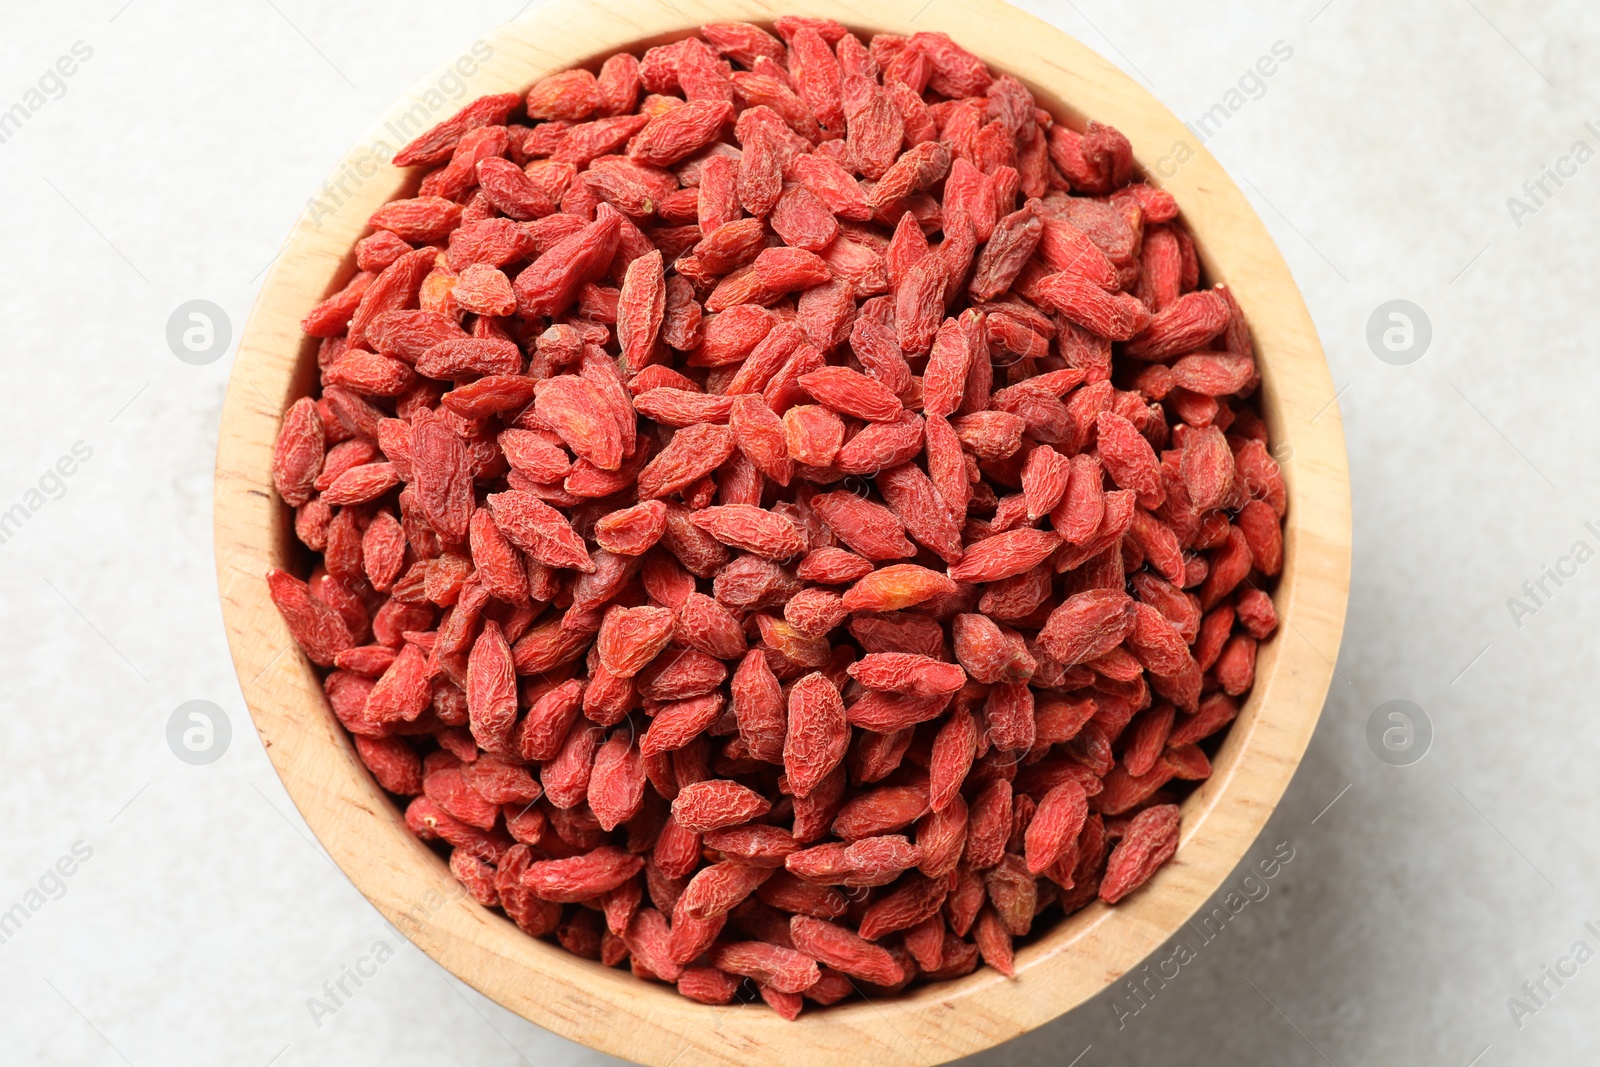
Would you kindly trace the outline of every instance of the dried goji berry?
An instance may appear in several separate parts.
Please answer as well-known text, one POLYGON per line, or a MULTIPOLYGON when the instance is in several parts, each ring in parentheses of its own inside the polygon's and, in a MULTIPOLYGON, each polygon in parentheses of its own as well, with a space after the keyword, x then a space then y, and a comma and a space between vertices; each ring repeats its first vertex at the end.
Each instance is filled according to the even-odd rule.
POLYGON ((1129 139, 1094 120, 1081 132, 1053 120, 1023 87, 938 32, 859 39, 833 20, 783 15, 774 30, 733 22, 473 103, 401 150, 396 162, 434 168, 373 216, 348 280, 307 315, 321 393, 289 406, 272 459, 273 482, 303 543, 320 557, 308 582, 273 571, 268 588, 378 784, 408 801, 407 827, 449 851, 450 871, 482 906, 502 908, 523 930, 708 1003, 731 1003, 745 978, 786 1019, 871 984, 875 995, 991 965, 1006 974, 1043 917, 1126 895, 1176 847, 1177 798, 1212 772, 1203 743, 1229 724, 1254 679, 1258 645, 1279 628, 1269 582, 1283 570, 1287 487, 1251 398, 1261 380, 1246 320, 1227 287, 1200 287, 1199 257, 1171 195, 1135 180, 1129 139))

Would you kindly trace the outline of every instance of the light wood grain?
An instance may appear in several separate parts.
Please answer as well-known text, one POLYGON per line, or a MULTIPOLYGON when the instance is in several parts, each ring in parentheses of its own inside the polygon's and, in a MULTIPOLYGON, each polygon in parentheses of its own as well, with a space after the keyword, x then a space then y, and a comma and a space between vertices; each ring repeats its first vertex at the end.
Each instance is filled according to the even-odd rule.
POLYGON ((1290 492, 1286 568, 1276 596, 1283 631, 1262 650, 1253 694, 1218 756, 1214 777, 1185 802, 1180 850, 1149 886, 1114 908, 1092 905, 1020 951, 1015 981, 985 969, 961 980, 925 986, 893 1000, 808 1010, 796 1024, 763 1009, 713 1009, 532 939, 460 893, 439 858, 406 832, 398 813, 365 771, 325 704, 318 681, 268 600, 263 573, 296 558, 288 511, 270 490, 270 452, 283 410, 314 383, 313 345, 297 329, 299 318, 352 271, 350 250, 371 212, 415 179, 374 160, 404 143, 391 126, 410 112, 438 122, 471 96, 525 88, 541 76, 612 53, 682 36, 701 21, 767 21, 796 9, 750 0, 588 3, 557 0, 480 41, 465 97, 430 108, 445 67, 376 124, 334 173, 320 206, 299 221, 266 282, 240 344, 222 419, 215 487, 216 556, 224 615, 241 685, 261 737, 290 795, 334 859, 379 910, 441 964, 512 1011, 578 1042, 649 1065, 868 1064, 890 1067, 936 1064, 1003 1042, 1080 1004, 1123 975, 1178 929, 1233 869, 1258 834, 1298 765, 1322 707, 1341 637, 1348 581, 1350 524, 1345 450, 1332 384, 1312 324, 1285 263, 1243 195, 1187 129, 1145 91, 1076 41, 1015 8, 990 0, 911 0, 866 6, 807 0, 802 12, 840 19, 861 33, 941 30, 1030 86, 1044 106, 1077 125, 1089 115, 1122 129, 1150 178, 1175 193, 1212 279, 1231 284, 1252 326, 1263 369, 1262 401, 1290 492))

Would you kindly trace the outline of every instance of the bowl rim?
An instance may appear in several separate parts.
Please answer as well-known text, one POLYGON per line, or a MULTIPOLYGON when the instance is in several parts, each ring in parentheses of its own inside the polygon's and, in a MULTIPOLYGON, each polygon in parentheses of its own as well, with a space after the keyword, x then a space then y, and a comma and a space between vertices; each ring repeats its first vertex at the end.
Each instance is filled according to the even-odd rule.
POLYGON ((692 1049, 697 1064, 779 1064, 803 1052, 813 1061, 923 1067, 993 1047, 1078 1006, 1118 980, 1175 933, 1221 884, 1255 841, 1299 764, 1326 697, 1342 632, 1350 567, 1350 506, 1347 463, 1336 395, 1310 316, 1283 258, 1245 197, 1195 135, 1143 88, 1069 35, 999 0, 905 0, 873 5, 870 18, 839 0, 806 0, 805 14, 837 19, 859 32, 944 31, 1000 71, 1017 75, 1058 119, 1107 121, 1128 136, 1151 182, 1175 193, 1210 280, 1228 283, 1247 314, 1262 369, 1262 406, 1289 491, 1285 567, 1275 594, 1281 633, 1260 648, 1255 687, 1217 756, 1214 775, 1184 801, 1179 852, 1146 887, 1112 909, 1096 901, 1019 950, 1014 981, 983 967, 965 978, 922 986, 896 998, 807 1011, 791 1024, 770 1011, 701 1005, 528 936, 466 895, 438 856, 406 830, 399 813, 361 764, 267 595, 264 572, 295 556, 289 512, 271 489, 271 451, 283 411, 315 382, 314 343, 299 334, 299 318, 353 271, 353 246, 371 212, 415 179, 386 161, 406 141, 480 94, 524 90, 539 77, 610 54, 680 37, 707 21, 770 22, 785 11, 755 0, 688 2, 554 0, 474 41, 392 106, 342 159, 296 223, 265 281, 239 343, 220 422, 214 503, 216 565, 225 626, 245 702, 287 793, 338 866, 387 919, 448 970, 499 1004, 548 1030, 616 1056, 665 1067, 692 1049))

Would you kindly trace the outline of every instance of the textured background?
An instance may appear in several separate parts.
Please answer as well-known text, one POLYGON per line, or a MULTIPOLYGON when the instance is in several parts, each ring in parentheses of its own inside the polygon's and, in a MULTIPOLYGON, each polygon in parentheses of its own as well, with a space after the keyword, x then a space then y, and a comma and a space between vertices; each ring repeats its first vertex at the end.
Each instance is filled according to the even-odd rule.
MULTIPOLYGON (((1328 352, 1351 450, 1356 536, 1349 623, 1327 709, 1303 766, 1246 865, 1286 842, 1294 859, 1148 1003, 1107 995, 972 1064, 1322 1063, 1511 1064, 1599 1058, 1600 963, 1589 961, 1516 1020, 1507 1001, 1599 929, 1593 679, 1600 598, 1600 499, 1593 474, 1594 340, 1600 163, 1560 163, 1578 140, 1600 150, 1600 11, 1579 2, 1308 0, 1216 4, 1080 2, 1026 5, 1120 64, 1190 122, 1222 102, 1227 116, 1208 141, 1266 219, 1301 284, 1328 352), (1394 298, 1415 302, 1431 324, 1431 343, 1403 366, 1380 360, 1367 340, 1369 317, 1394 298), (1365 738, 1376 708, 1396 698, 1415 703, 1413 757, 1430 722, 1432 751, 1407 767, 1381 761, 1365 738), (1507 600, 1555 565, 1572 575, 1522 617, 1507 600), (1280 41, 1293 55, 1261 83, 1239 79, 1280 41), (1532 201, 1521 186, 1556 165, 1577 173, 1532 201)), ((238 334, 266 266, 305 200, 370 119, 437 64, 518 11, 522 0, 311 2, 307 0, 85 0, 7 9, 0 38, 0 111, 20 102, 30 115, 0 146, 0 311, 6 415, 0 419, 0 506, 41 504, 0 547, 0 755, 0 912, 20 902, 31 917, 0 946, 0 1025, 8 1062, 32 1064, 551 1064, 615 1063, 525 1023, 462 986, 390 929, 313 844, 251 730, 225 646, 212 575, 210 481, 228 357, 200 367, 177 360, 164 339, 169 315, 191 298, 220 304, 238 334), (233 732, 222 759, 196 767, 173 758, 165 724, 182 702, 219 704, 233 732), (333 1016, 314 1019, 307 1001, 382 941, 394 955, 333 1016), (72 76, 27 95, 78 41, 93 51, 72 76), (75 847, 86 859, 60 881, 46 874, 75 847)))

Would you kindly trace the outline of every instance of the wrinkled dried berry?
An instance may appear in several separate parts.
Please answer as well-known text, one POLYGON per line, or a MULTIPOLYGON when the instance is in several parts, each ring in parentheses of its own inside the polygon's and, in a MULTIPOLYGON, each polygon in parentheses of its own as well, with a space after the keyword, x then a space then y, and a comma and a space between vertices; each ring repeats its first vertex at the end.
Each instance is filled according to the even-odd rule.
POLYGON ((1280 628, 1272 587, 1285 565, 1286 484, 1251 398, 1261 379, 1243 312, 1228 288, 1203 285, 1198 257, 1171 195, 1138 181, 1129 139, 1094 120, 1081 131, 1053 121, 1023 85, 935 31, 863 40, 829 19, 783 15, 768 29, 734 22, 472 103, 401 150, 396 164, 423 167, 413 195, 383 205, 353 252, 353 275, 307 314, 320 392, 288 406, 272 458, 272 482, 317 563, 305 579, 274 569, 267 587, 362 761, 478 904, 503 909, 524 931, 709 1004, 731 1004, 745 980, 785 1019, 867 990, 874 997, 988 966, 1012 975, 1019 945, 1059 915, 1136 892, 1177 849, 1181 797, 1211 773, 1211 753, 1254 682, 1258 651, 1280 628))

